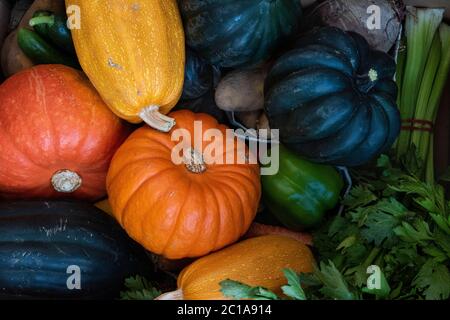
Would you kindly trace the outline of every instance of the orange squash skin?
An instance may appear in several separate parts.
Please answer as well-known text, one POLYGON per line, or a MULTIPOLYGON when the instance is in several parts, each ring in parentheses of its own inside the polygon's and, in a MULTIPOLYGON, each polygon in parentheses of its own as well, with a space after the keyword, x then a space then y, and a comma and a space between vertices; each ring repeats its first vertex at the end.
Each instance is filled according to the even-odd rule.
MULTIPOLYGON (((109 201, 115 217, 133 239, 152 252, 173 259, 202 256, 237 241, 247 230, 255 216, 261 195, 259 168, 258 164, 213 164, 207 165, 206 171, 201 173, 193 173, 183 164, 174 164, 171 157, 172 149, 179 142, 171 140, 171 135, 144 126, 133 133, 118 150, 111 163, 107 178, 107 186, 109 201)), ((187 146, 193 146, 194 121, 201 121, 203 131, 214 128, 225 134, 227 127, 218 124, 214 118, 205 114, 196 114, 190 111, 182 110, 170 114, 177 122, 173 130, 185 129, 191 133, 191 141, 185 141, 187 146)), ((203 149, 198 151, 203 152, 210 144, 225 145, 223 154, 237 153, 236 138, 220 139, 209 142, 203 139, 203 149)))
POLYGON ((103 197, 106 192, 106 175, 111 158, 118 147, 129 134, 129 129, 108 108, 84 75, 80 72, 65 66, 57 65, 40 65, 23 71, 7 79, 0 87, 0 198, 44 199, 63 198, 94 200, 103 197), (70 194, 56 192, 51 184, 51 178, 54 173, 65 168, 80 175, 82 179, 81 188, 70 194))
POLYGON ((280 294, 280 287, 287 283, 283 273, 283 268, 290 268, 298 272, 308 273, 313 271, 314 258, 308 247, 302 243, 290 237, 275 235, 270 235, 245 240, 197 260, 182 271, 178 278, 178 288, 182 289, 183 300, 221 300, 225 298, 220 291, 220 282, 228 279, 238 281, 253 286, 261 286, 280 294))
POLYGON ((154 105, 160 107, 160 112, 166 114, 175 106, 181 96, 184 79, 185 47, 183 27, 176 0, 125 0, 103 1, 81 0, 66 0, 66 8, 76 4, 80 10, 80 28, 71 30, 72 35, 78 58, 83 69, 95 87, 112 111, 122 118, 133 123, 138 123, 142 121, 138 114, 143 108, 154 105))

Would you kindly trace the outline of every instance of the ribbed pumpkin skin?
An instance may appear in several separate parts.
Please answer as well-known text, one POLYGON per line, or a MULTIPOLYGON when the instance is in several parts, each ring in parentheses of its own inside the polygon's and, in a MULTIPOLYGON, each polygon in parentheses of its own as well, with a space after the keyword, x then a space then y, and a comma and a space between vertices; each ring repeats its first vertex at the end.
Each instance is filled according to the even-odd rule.
POLYGON ((371 50, 366 40, 358 34, 345 32, 334 27, 323 27, 315 30, 300 38, 293 49, 280 57, 270 71, 265 83, 265 105, 271 128, 279 128, 281 141, 289 148, 315 162, 346 166, 355 166, 363 164, 390 148, 395 141, 400 131, 400 115, 396 104, 397 86, 392 79, 396 70, 395 60, 383 52, 371 50))
POLYGON ((52 202, 31 201, 27 202, 0 202, 0 298, 19 298, 32 299, 71 298, 84 299, 91 298, 117 298, 126 278, 138 274, 148 274, 151 267, 143 249, 133 242, 113 219, 89 204, 73 202, 52 202), (67 272, 68 266, 77 265, 80 269, 81 290, 68 290, 67 281, 71 274, 67 272))
POLYGON ((81 29, 72 29, 72 34, 78 58, 83 69, 108 106, 120 117, 134 123, 142 122, 138 115, 143 108, 152 105, 160 106, 160 113, 168 113, 180 98, 183 86, 185 57, 184 34, 176 0, 139 0, 133 1, 125 0, 103 1, 79 0, 66 0, 66 6, 73 5, 79 6, 81 18, 81 29))
POLYGON ((289 237, 276 235, 270 235, 248 239, 199 259, 184 269, 178 277, 178 288, 182 289, 184 300, 221 300, 225 298, 220 291, 220 282, 229 279, 247 284, 251 286, 261 286, 280 294, 281 285, 287 284, 282 270, 289 267, 297 272, 309 273, 313 271, 314 258, 308 247, 302 243, 289 237))
POLYGON ((198 52, 214 65, 225 67, 236 67, 259 62, 269 57, 288 38, 297 32, 302 11, 300 1, 295 0, 180 0, 180 10, 184 21, 187 44, 198 52))
POLYGON ((105 179, 111 158, 119 146, 129 134, 129 130, 107 107, 85 76, 80 72, 62 65, 40 65, 26 70, 11 77, 0 86, 0 198, 44 199, 63 198, 94 200, 103 197, 106 193, 105 179), (72 194, 59 193, 54 190, 50 180, 55 172, 67 169, 77 173, 82 177, 82 186, 72 194))
MULTIPOLYGON (((171 259, 202 256, 234 242, 246 232, 255 216, 261 195, 261 188, 259 178, 259 166, 255 164, 209 164, 203 173, 192 173, 184 164, 174 165, 171 156, 172 150, 178 142, 171 140, 171 135, 147 127, 143 127, 135 131, 119 149, 112 160, 107 179, 107 187, 110 203, 116 218, 132 238, 151 251, 171 259)), ((194 121, 202 121, 202 135, 207 129, 216 128, 225 135, 226 127, 218 124, 214 118, 205 114, 195 114, 187 109, 170 113, 177 123, 173 130, 185 129, 190 132, 193 140, 194 121)), ((230 145, 235 139, 231 138, 226 140, 218 139, 214 142, 203 141, 203 149, 197 151, 202 153, 212 142, 217 146, 229 145, 224 150, 224 156, 237 151, 236 145, 230 145)), ((193 147, 193 141, 184 141, 188 147, 193 147)))

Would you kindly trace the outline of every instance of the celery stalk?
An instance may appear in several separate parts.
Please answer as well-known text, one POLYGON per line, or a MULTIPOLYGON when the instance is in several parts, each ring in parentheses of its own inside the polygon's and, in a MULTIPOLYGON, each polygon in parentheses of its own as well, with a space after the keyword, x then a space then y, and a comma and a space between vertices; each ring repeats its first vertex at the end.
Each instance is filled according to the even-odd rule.
MULTIPOLYGON (((414 119, 433 121, 433 114, 435 113, 434 106, 430 105, 429 101, 433 86, 440 63, 441 57, 441 41, 438 33, 436 33, 434 38, 424 71, 415 107, 414 119)), ((424 161, 426 161, 428 156, 428 140, 432 139, 430 132, 420 131, 413 131, 411 134, 410 143, 415 145, 417 149, 419 157, 424 161)))
MULTIPOLYGON (((435 33, 443 18, 444 9, 421 9, 408 6, 405 26, 405 32, 407 40, 407 47, 406 68, 403 76, 400 101, 401 101, 401 114, 403 119, 409 119, 413 118, 417 99, 419 92, 422 77, 430 50, 435 33)), ((397 149, 397 156, 399 157, 406 152, 410 144, 410 132, 406 131, 402 131, 398 140, 397 149)))
MULTIPOLYGON (((441 45, 441 59, 440 63, 434 82, 430 97, 428 103, 429 107, 434 111, 432 115, 433 124, 435 122, 442 95, 449 75, 450 69, 450 26, 444 23, 442 23, 439 29, 439 34, 441 45)), ((429 148, 430 150, 426 164, 426 181, 430 182, 434 182, 434 172, 433 141, 429 141, 429 148)))

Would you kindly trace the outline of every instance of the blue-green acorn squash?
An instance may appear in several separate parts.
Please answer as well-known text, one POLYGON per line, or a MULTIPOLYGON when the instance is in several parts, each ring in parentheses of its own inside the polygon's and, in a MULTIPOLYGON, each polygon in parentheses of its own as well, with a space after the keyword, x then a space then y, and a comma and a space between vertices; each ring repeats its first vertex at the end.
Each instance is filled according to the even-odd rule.
POLYGON ((90 204, 74 202, 54 202, 33 201, 29 202, 0 202, 0 298, 13 299, 103 299, 118 298, 125 279, 130 276, 141 275, 150 276, 152 268, 144 250, 128 237, 115 220, 90 204))
POLYGON ((184 82, 183 91, 181 99, 182 101, 195 99, 199 98, 205 94, 210 90, 214 89, 219 80, 221 74, 219 68, 210 64, 191 49, 186 48, 186 58, 184 82))
POLYGON ((259 62, 267 58, 291 36, 295 34, 298 28, 302 11, 300 0, 179 0, 179 5, 185 28, 187 44, 208 60, 213 65, 232 68, 259 62))
POLYGON ((348 33, 333 27, 322 27, 314 30, 299 38, 296 42, 293 49, 278 58, 270 71, 265 84, 265 106, 271 129, 280 129, 280 139, 286 147, 315 162, 344 166, 356 166, 364 164, 391 147, 399 134, 401 121, 398 109, 396 105, 397 87, 392 79, 396 70, 395 60, 383 52, 372 50, 365 39, 356 33, 348 33))

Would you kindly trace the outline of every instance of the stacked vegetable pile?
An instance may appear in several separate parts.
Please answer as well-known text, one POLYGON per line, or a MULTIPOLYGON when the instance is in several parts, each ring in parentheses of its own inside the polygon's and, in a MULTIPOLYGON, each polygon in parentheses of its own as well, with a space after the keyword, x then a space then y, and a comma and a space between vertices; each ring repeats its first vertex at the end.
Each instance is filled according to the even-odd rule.
POLYGON ((83 0, 0 0, 3 81, 0 93, 0 297, 19 299, 65 298, 180 299, 448 299, 450 295, 450 209, 444 188, 434 179, 432 134, 415 131, 415 123, 434 123, 450 65, 448 27, 443 20, 444 9, 405 9, 397 2, 378 0, 384 18, 390 18, 381 32, 363 32, 369 18, 363 14, 374 1, 327 1, 305 8, 311 1, 287 0, 222 1, 182 0, 91 1, 83 0), (253 140, 270 149, 268 157, 249 148, 253 140), (337 7, 345 19, 329 19, 330 9, 337 7), (399 53, 398 44, 405 14, 405 37, 399 53), (248 130, 227 134, 230 127, 248 130), (264 174, 274 164, 275 172, 264 174))

